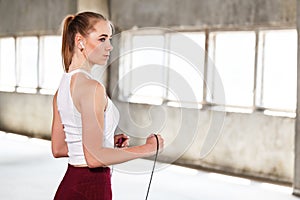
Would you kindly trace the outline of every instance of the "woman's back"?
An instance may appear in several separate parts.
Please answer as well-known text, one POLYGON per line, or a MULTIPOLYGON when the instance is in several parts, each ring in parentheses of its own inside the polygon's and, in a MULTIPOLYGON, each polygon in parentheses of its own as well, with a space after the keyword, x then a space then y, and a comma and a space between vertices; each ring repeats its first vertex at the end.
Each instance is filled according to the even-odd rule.
MULTIPOLYGON (((58 110, 60 114, 66 137, 65 141, 67 142, 68 148, 69 164, 74 165, 86 165, 86 161, 84 156, 82 144, 82 120, 81 115, 74 104, 72 97, 71 86, 71 81, 74 74, 79 72, 84 73, 90 80, 93 77, 87 72, 83 70, 79 69, 77 70, 73 70, 72 72, 63 74, 60 85, 58 91, 57 100, 57 104, 58 110)), ((115 130, 117 126, 119 119, 119 113, 117 109, 109 98, 108 98, 106 110, 104 114, 104 120, 103 143, 105 147, 114 147, 114 143, 113 139, 115 130)))

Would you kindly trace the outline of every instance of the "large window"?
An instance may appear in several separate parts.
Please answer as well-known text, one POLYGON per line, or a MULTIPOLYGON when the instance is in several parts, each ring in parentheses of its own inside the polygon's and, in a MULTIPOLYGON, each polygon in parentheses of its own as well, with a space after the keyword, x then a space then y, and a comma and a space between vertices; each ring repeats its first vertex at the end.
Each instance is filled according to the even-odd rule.
POLYGON ((42 36, 44 37, 40 37, 40 49, 39 70, 40 68, 39 75, 39 87, 41 88, 40 92, 43 93, 53 93, 53 90, 57 89, 59 85, 60 79, 63 72, 62 62, 61 55, 61 37, 59 36, 42 36))
POLYGON ((282 30, 280 31, 262 31, 259 36, 260 46, 260 57, 258 66, 259 72, 261 75, 259 80, 258 80, 260 87, 259 89, 257 105, 264 108, 268 108, 274 110, 290 111, 291 112, 295 111, 296 107, 297 65, 297 34, 296 30, 282 30))
POLYGON ((17 91, 24 92, 34 92, 38 85, 37 81, 38 75, 37 76, 38 68, 38 38, 36 37, 19 37, 21 38, 17 38, 17 87, 18 85, 17 91))
POLYGON ((157 74, 153 77, 147 80, 144 79, 151 74, 147 74, 146 77, 142 77, 143 75, 139 72, 142 70, 147 71, 151 71, 152 68, 159 68, 164 65, 164 61, 165 53, 163 50, 164 46, 164 37, 161 35, 139 36, 137 35, 132 38, 132 47, 134 50, 131 54, 132 63, 131 64, 131 88, 130 101, 135 102, 146 103, 150 101, 155 104, 161 104, 163 99, 162 98, 164 94, 164 89, 160 83, 163 83, 164 79, 164 75, 163 71, 157 70, 157 74), (149 98, 149 94, 151 94, 151 101, 149 98))
POLYGON ((297 40, 296 30, 291 29, 287 30, 272 30, 234 31, 210 31, 168 32, 153 33, 135 30, 126 32, 122 35, 121 56, 119 69, 120 87, 120 98, 126 101, 140 103, 176 105, 186 107, 182 103, 201 105, 196 107, 200 108, 204 105, 221 106, 228 110, 250 112, 255 110, 274 111, 289 113, 294 113, 296 108, 297 40), (180 79, 186 80, 186 85, 181 90, 190 89, 194 96, 179 96, 173 89, 177 90, 180 84, 180 79), (217 76, 219 77, 223 87, 225 98, 220 100, 216 97, 219 89, 215 85, 217 76), (161 66, 155 68, 156 77, 152 83, 147 77, 151 76, 151 71, 146 71, 146 67, 161 66), (193 44, 197 44, 203 51, 193 48, 193 44), (140 81, 145 77, 146 82, 140 81), (143 69, 138 72, 138 68, 143 69), (158 82, 163 84, 154 84, 158 82))
MULTIPOLYGON (((208 76, 210 81, 214 81, 215 73, 219 73, 223 84, 225 95, 225 105, 230 106, 253 107, 253 93, 254 77, 255 55, 255 32, 214 32, 210 34, 211 38, 210 48, 209 49, 210 55, 214 62, 215 68, 216 70, 213 71, 209 70, 208 76)), ((224 102, 219 102, 211 98, 211 103, 220 104, 224 102)), ((213 89, 212 96, 214 96, 214 91, 213 89)))
POLYGON ((15 57, 16 59, 15 52, 15 39, 11 37, 6 38, 0 39, 0 90, 5 91, 13 91, 15 90, 16 80, 16 74, 15 57))
POLYGON ((61 46, 61 36, 28 36, 26 37, 19 37, 15 38, 11 37, 4 38, 0 38, 0 91, 13 91, 31 93, 35 93, 37 92, 49 94, 53 94, 58 86, 61 75, 63 72, 60 50, 61 46))
MULTIPOLYGON (((161 30, 157 31, 141 30, 122 32, 119 67, 119 98, 124 101, 150 104, 200 108, 204 105, 215 107, 222 106, 227 110, 244 111, 250 112, 256 110, 261 110, 269 112, 295 113, 296 106, 297 66, 297 32, 293 29, 287 30, 264 30, 242 31, 192 31, 178 32, 161 30), (216 85, 219 76, 225 93, 225 99, 216 98, 219 89, 216 85)), ((63 71, 60 52, 61 42, 61 36, 34 36, 30 37, 12 37, 0 38, 0 91, 10 91, 53 94, 57 88, 63 71)))
POLYGON ((204 76, 205 40, 205 36, 203 33, 189 32, 184 33, 176 33, 170 34, 170 42, 169 47, 171 52, 168 54, 169 64, 169 76, 167 86, 171 89, 167 90, 168 92, 167 99, 171 105, 177 102, 183 104, 187 105, 192 103, 197 104, 201 103, 203 100, 203 82, 204 76), (182 84, 186 83, 186 87, 185 87, 188 91, 182 93, 180 92, 185 90, 180 88, 182 84), (179 82, 180 79, 182 83, 179 82))
POLYGON ((140 103, 159 104, 166 102, 170 105, 179 106, 183 103, 186 104, 197 104, 201 102, 203 98, 202 92, 203 88, 203 72, 205 37, 203 33, 187 32, 183 33, 170 33, 150 34, 144 35, 123 33, 123 45, 121 51, 119 71, 121 99, 126 99, 130 102, 140 103), (186 48, 190 48, 195 44, 194 52, 194 56, 191 63, 191 55, 185 55, 186 48), (185 91, 181 90, 180 85, 185 84, 189 92, 184 93, 185 91))

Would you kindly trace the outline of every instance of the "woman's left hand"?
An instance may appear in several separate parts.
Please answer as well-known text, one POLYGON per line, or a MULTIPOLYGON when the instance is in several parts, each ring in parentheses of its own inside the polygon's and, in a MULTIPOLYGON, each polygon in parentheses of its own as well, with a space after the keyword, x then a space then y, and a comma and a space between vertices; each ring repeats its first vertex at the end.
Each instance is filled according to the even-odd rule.
POLYGON ((114 136, 114 141, 115 147, 121 148, 128 147, 129 145, 129 136, 128 136, 125 134, 119 134, 114 136))

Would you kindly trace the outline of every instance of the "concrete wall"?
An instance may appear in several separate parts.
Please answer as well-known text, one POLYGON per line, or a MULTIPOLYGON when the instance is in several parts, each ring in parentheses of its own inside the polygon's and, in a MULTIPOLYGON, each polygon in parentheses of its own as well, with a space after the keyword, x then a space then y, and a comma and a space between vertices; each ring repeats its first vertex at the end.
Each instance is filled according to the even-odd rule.
POLYGON ((60 29, 61 23, 65 16, 69 14, 74 14, 80 11, 92 11, 99 12, 108 17, 109 15, 108 8, 108 4, 107 0, 40 0, 0 0, 0 15, 1 21, 0 32, 0 36, 23 35, 31 35, 56 34, 60 34, 60 29))
POLYGON ((134 26, 141 27, 155 27, 159 26, 168 27, 176 26, 209 27, 222 27, 259 26, 275 26, 290 25, 295 26, 296 20, 296 0, 213 0, 187 0, 183 1, 179 0, 153 0, 149 1, 143 0, 111 0, 111 19, 120 29, 125 30, 130 29, 134 26))
POLYGON ((224 119, 219 121, 220 124, 213 124, 212 120, 215 115, 221 114, 217 111, 201 110, 167 107, 169 106, 155 106, 136 104, 129 104, 115 100, 121 113, 121 119, 119 124, 120 132, 125 132, 129 134, 131 138, 131 144, 140 144, 145 141, 136 138, 142 138, 156 129, 165 137, 165 149, 159 159, 169 163, 174 161, 178 164, 201 168, 212 169, 232 174, 247 176, 288 183, 291 183, 293 178, 294 150, 294 133, 295 119, 291 118, 270 116, 265 115, 259 112, 249 114, 235 113, 227 113, 224 119), (217 134, 212 131, 215 125, 221 125, 221 131, 216 144, 211 152, 206 156, 202 157, 201 153, 205 147, 205 143, 210 142, 206 140, 208 134, 217 134), (181 158, 177 160, 173 159, 182 154, 181 158))
POLYGON ((77 1, 75 0, 14 0, 0 0, 0 15, 1 21, 0 32, 0 36, 22 35, 43 34, 59 34, 60 30, 61 20, 68 14, 72 14, 77 12, 77 1))
POLYGON ((16 93, 4 92, 0 92, 0 130, 14 133, 18 133, 34 137, 50 139, 51 128, 52 112, 52 96, 48 95, 30 94, 16 93))
POLYGON ((264 178, 276 181, 288 182, 292 182, 293 177, 294 153, 294 130, 295 120, 290 118, 267 116, 261 113, 245 114, 231 113, 227 113, 221 137, 211 153, 204 159, 200 159, 197 156, 197 152, 201 152, 199 148, 202 141, 195 142, 190 150, 183 156, 179 163, 198 165, 215 169, 231 173, 264 178))

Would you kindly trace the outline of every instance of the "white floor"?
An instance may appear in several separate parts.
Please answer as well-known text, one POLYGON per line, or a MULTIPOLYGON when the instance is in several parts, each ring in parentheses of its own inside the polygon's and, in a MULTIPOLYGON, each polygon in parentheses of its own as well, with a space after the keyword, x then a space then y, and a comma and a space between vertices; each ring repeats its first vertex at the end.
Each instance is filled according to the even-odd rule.
MULTIPOLYGON (((0 132, 0 200, 51 200, 63 176, 67 166, 67 159, 56 159, 52 158, 49 141, 37 139, 32 139, 22 136, 0 132)), ((292 188, 288 187, 253 181, 247 179, 232 177, 214 173, 209 173, 173 165, 157 165, 157 170, 154 175, 148 200, 163 200, 167 199, 178 200, 267 200, 295 200, 299 198, 292 195, 292 188)), ((132 162, 114 167, 112 179, 113 195, 113 200, 141 200, 145 199, 147 189, 150 177, 149 171, 153 163, 152 161, 140 159, 132 162), (145 170, 149 172, 142 172, 145 170)))

